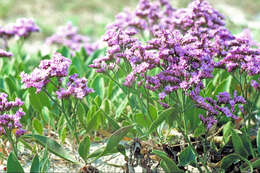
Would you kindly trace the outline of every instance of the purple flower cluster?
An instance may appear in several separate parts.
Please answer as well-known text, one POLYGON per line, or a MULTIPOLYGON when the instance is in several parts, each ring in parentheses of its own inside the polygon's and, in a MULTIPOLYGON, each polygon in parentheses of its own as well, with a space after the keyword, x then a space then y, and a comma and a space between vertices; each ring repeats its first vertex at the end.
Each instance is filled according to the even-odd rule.
POLYGON ((125 60, 131 65, 131 70, 125 79, 124 85, 131 87, 135 84, 142 85, 148 89, 154 91, 160 91, 159 97, 162 101, 167 95, 180 88, 187 91, 199 84, 201 80, 213 77, 212 73, 215 63, 213 57, 214 54, 210 48, 214 46, 209 42, 213 39, 215 29, 224 26, 223 17, 205 1, 195 1, 186 9, 175 10, 168 1, 157 1, 141 0, 138 7, 134 13, 127 12, 121 13, 116 17, 116 21, 112 24, 108 26, 108 30, 104 38, 108 45, 106 56, 94 60, 90 67, 97 69, 97 72, 103 72, 116 71, 125 60), (151 74, 154 69, 160 69, 157 74, 151 74))
POLYGON ((209 97, 204 98, 201 96, 200 95, 200 89, 201 88, 197 87, 189 93, 192 100, 196 103, 196 106, 205 110, 206 110, 209 117, 216 116, 220 114, 222 114, 226 116, 226 117, 230 117, 234 119, 237 119, 237 117, 234 113, 236 112, 236 107, 243 113, 244 113, 243 104, 247 103, 246 102, 246 101, 242 96, 238 96, 237 93, 237 91, 234 91, 233 97, 232 99, 230 95, 228 92, 224 92, 218 93, 217 98, 217 100, 215 100, 209 97))
POLYGON ((60 53, 55 53, 52 58, 53 59, 47 60, 42 60, 40 63, 39 67, 35 68, 31 74, 27 74, 23 71, 20 75, 22 80, 22 83, 24 83, 26 89, 32 87, 36 88, 36 92, 38 93, 50 82, 51 78, 57 78, 59 82, 58 82, 57 86, 55 83, 57 97, 60 99, 69 97, 71 95, 75 97, 76 98, 81 99, 90 93, 94 92, 94 90, 87 87, 87 79, 83 77, 84 78, 78 78, 78 75, 76 74, 69 76, 69 81, 67 84, 67 89, 63 88, 62 87, 62 82, 66 76, 67 78, 68 76, 68 69, 71 63, 71 60, 62 56, 60 53))
POLYGON ((67 89, 61 88, 57 91, 56 92, 57 96, 59 99, 66 98, 70 96, 74 96, 76 98, 81 99, 89 94, 94 92, 95 91, 91 88, 89 88, 85 85, 87 84, 87 79, 83 77, 84 78, 78 78, 78 74, 74 74, 69 77, 69 82, 67 84, 67 89))
POLYGON ((27 74, 24 72, 23 71, 20 75, 22 80, 22 83, 24 83, 26 88, 28 88, 32 87, 36 88, 36 92, 39 93, 42 89, 44 87, 49 83, 51 78, 56 77, 60 78, 68 75, 68 69, 71 63, 71 60, 62 56, 60 53, 55 53, 51 60, 42 60, 40 63, 39 67, 35 68, 31 74, 27 74))
MULTIPOLYGON (((257 75, 260 71, 259 49, 255 49, 247 36, 234 36, 225 26, 224 16, 214 9, 210 5, 206 0, 195 0, 186 8, 180 9, 176 9, 172 7, 168 0, 158 0, 154 1, 146 0, 140 0, 138 7, 133 13, 126 11, 117 15, 114 23, 108 25, 104 40, 108 46, 105 56, 94 60, 90 67, 97 69, 97 72, 104 73, 116 73, 120 69, 126 73, 124 85, 130 87, 143 87, 157 93, 159 97, 159 102, 165 107, 170 107, 166 102, 167 96, 179 89, 183 90, 195 102, 197 106, 208 111, 210 117, 217 115, 221 113, 229 117, 236 118, 234 106, 238 105, 242 112, 243 108, 241 104, 245 104, 245 100, 241 97, 234 93, 233 99, 226 97, 228 93, 219 93, 217 102, 211 98, 204 98, 200 96, 200 92, 204 87, 202 80, 212 78, 214 68, 223 68, 230 72, 238 68, 242 69, 250 75, 257 75)), ((210 122, 206 118, 204 122, 210 122)), ((252 83, 257 86, 255 82, 252 83)))
POLYGON ((258 82, 254 80, 251 80, 251 84, 254 89, 258 91, 260 90, 260 78, 258 78, 258 82))
POLYGON ((16 135, 19 136, 23 135, 26 131, 22 129, 22 126, 20 122, 21 117, 25 115, 25 114, 21 108, 18 109, 15 114, 8 114, 4 112, 6 112, 12 110, 10 109, 21 107, 24 103, 18 98, 17 97, 15 101, 11 101, 9 102, 7 98, 8 96, 8 95, 4 93, 0 93, 0 135, 5 134, 5 129, 7 129, 11 131, 14 129, 16 130, 16 135))
POLYGON ((78 31, 77 27, 73 26, 71 22, 68 22, 66 26, 61 26, 63 27, 58 28, 57 32, 48 38, 46 40, 46 44, 51 45, 49 44, 54 44, 63 45, 69 47, 71 50, 72 55, 73 55, 83 47, 85 50, 89 55, 93 53, 97 48, 98 50, 98 44, 90 44, 89 42, 89 38, 86 36, 79 34, 78 35, 78 31))
POLYGON ((15 23, 11 23, 7 25, 0 27, 0 37, 7 39, 13 37, 23 37, 25 38, 29 36, 32 32, 36 32, 40 31, 39 27, 36 25, 33 19, 21 18, 19 19, 17 19, 15 23))
POLYGON ((213 116, 206 116, 206 119, 203 115, 199 114, 199 118, 200 118, 204 125, 206 125, 208 130, 215 124, 217 123, 217 119, 216 121, 213 116))
POLYGON ((2 49, 0 49, 0 57, 11 57, 14 55, 10 52, 8 52, 2 49))

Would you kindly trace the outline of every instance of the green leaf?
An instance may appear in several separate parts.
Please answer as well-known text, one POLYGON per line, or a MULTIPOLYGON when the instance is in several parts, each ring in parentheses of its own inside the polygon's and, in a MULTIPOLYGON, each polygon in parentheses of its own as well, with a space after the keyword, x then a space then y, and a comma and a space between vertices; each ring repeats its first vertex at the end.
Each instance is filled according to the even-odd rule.
POLYGON ((9 93, 13 93, 16 92, 16 85, 14 81, 13 80, 12 81, 10 77, 6 77, 5 79, 5 83, 9 92, 9 93))
POLYGON ((97 121, 98 123, 97 119, 98 121, 98 116, 100 116, 101 112, 101 110, 100 110, 96 112, 91 119, 87 124, 86 133, 87 133, 92 130, 97 126, 97 121))
POLYGON ((225 91, 230 92, 232 80, 232 76, 229 76, 229 77, 222 81, 216 88, 213 93, 215 94, 213 95, 216 95, 220 92, 224 92, 225 91))
POLYGON ((62 46, 61 48, 56 51, 62 54, 62 56, 63 56, 68 58, 70 56, 70 52, 69 48, 65 47, 67 46, 62 46))
POLYGON ((149 112, 151 115, 153 120, 155 120, 157 117, 157 110, 153 105, 149 104, 149 112))
POLYGON ((7 173, 23 173, 24 171, 17 158, 13 152, 12 151, 9 155, 7 162, 7 173))
POLYGON ((190 162, 196 163, 196 157, 193 151, 192 150, 191 146, 189 146, 183 150, 180 154, 179 156, 180 164, 181 166, 185 166, 190 163, 192 163, 190 162))
POLYGON ((41 120, 39 120, 35 118, 34 120, 33 118, 32 124, 37 133, 39 133, 41 136, 43 133, 43 127, 40 121, 41 120))
POLYGON ((109 138, 105 149, 103 153, 104 154, 111 151, 112 150, 116 147, 123 138, 124 137, 125 137, 127 133, 128 133, 131 128, 132 130, 133 125, 129 125, 131 126, 126 126, 121 128, 113 133, 110 138, 109 138))
POLYGON ((165 161, 163 159, 160 163, 160 165, 166 173, 171 172, 171 171, 168 167, 165 161))
POLYGON ((172 172, 176 172, 180 173, 178 172, 184 172, 180 169, 179 169, 175 162, 166 155, 167 154, 163 152, 158 150, 153 150, 152 153, 153 154, 157 155, 159 157, 164 161, 166 166, 167 166, 168 170, 170 170, 172 172))
POLYGON ((32 162, 30 170, 30 173, 36 173, 40 172, 40 161, 38 155, 36 154, 33 159, 32 162))
POLYGON ((138 125, 146 127, 150 127, 149 126, 151 123, 150 119, 146 118, 148 117, 146 116, 145 115, 141 113, 137 113, 135 116, 135 120, 138 125))
POLYGON ((259 127, 257 134, 257 142, 256 140, 257 144, 257 149, 259 156, 260 154, 260 129, 259 127))
POLYGON ((61 136, 61 141, 63 145, 67 136, 67 130, 66 126, 62 129, 61 136))
POLYGON ((204 126, 200 126, 196 128, 194 132, 194 137, 198 137, 206 132, 206 130, 204 126))
POLYGON ((94 101, 98 107, 100 107, 102 103, 102 102, 101 98, 97 95, 94 100, 94 101))
POLYGON ((124 146, 120 144, 117 145, 117 150, 123 155, 126 157, 126 151, 124 146))
POLYGON ((86 162, 87 159, 89 154, 90 148, 90 138, 87 136, 80 142, 78 152, 82 159, 86 162))
POLYGON ((223 137, 225 144, 228 143, 229 140, 232 133, 232 127, 233 129, 232 123, 230 120, 228 123, 224 125, 223 132, 223 137))
POLYGON ((42 110, 42 106, 43 107, 40 99, 35 93, 31 92, 30 93, 29 98, 31 106, 32 104, 33 109, 34 109, 39 112, 43 111, 42 110))
POLYGON ((84 122, 86 122, 85 118, 86 114, 86 112, 83 105, 81 104, 83 103, 79 103, 78 105, 77 112, 76 113, 79 119, 80 124, 86 129, 87 127, 86 128, 86 123, 84 122))
POLYGON ((230 154, 224 157, 221 161, 221 168, 225 170, 228 168, 234 163, 240 160, 241 160, 245 161, 249 166, 252 173, 253 171, 253 167, 251 163, 247 159, 236 153, 231 153, 233 154, 230 154))
POLYGON ((258 159, 252 163, 253 168, 260 169, 260 159, 258 159))
POLYGON ((47 147, 49 151, 58 156, 62 158, 71 162, 76 162, 64 148, 59 144, 55 141, 49 138, 49 137, 33 134, 34 135, 25 135, 22 137, 26 137, 34 139, 35 141, 44 147, 47 147))
POLYGON ((121 114, 124 110, 128 102, 128 99, 124 99, 124 100, 119 106, 116 110, 116 117, 120 116, 121 114))
POLYGON ((116 121, 111 117, 112 116, 108 114, 103 112, 103 114, 107 119, 112 126, 114 130, 116 130, 120 128, 120 127, 116 121))
POLYGON ((41 92, 37 94, 37 98, 38 97, 40 101, 42 106, 45 106, 49 108, 50 110, 51 106, 50 99, 49 98, 45 92, 41 92))
POLYGON ((232 141, 235 152, 246 158, 248 157, 248 153, 244 146, 242 141, 239 135, 233 130, 232 133, 232 141))
POLYGON ((152 133, 155 129, 156 131, 156 129, 164 120, 170 116, 174 116, 174 108, 171 108, 167 109, 160 113, 156 120, 152 122, 151 127, 150 125, 149 132, 152 133))

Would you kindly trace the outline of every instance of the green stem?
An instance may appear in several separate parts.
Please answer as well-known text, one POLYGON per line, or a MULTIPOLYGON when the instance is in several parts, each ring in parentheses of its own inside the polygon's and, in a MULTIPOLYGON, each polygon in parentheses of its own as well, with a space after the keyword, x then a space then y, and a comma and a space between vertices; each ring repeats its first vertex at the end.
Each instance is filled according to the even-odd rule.
POLYGON ((77 133, 75 133, 75 131, 67 114, 63 107, 63 103, 61 107, 56 100, 52 98, 52 97, 46 90, 45 88, 44 91, 47 95, 58 107, 61 112, 63 112, 63 113, 68 124, 71 131, 74 135, 76 139, 77 143, 79 143, 79 139, 78 138, 77 133))
POLYGON ((6 128, 6 126, 4 126, 4 129, 6 133, 6 135, 13 148, 14 152, 16 156, 17 157, 18 157, 18 153, 16 144, 12 137, 12 135, 9 129, 6 128))
MULTIPOLYGON (((210 173, 210 172, 207 166, 203 160, 203 158, 202 160, 199 154, 198 154, 195 148, 192 144, 189 138, 182 129, 181 132, 183 135, 186 142, 188 142, 189 146, 191 146, 191 148, 193 152, 199 160, 203 165, 208 173, 210 173)), ((203 173, 203 172, 198 163, 196 161, 196 166, 199 170, 199 171, 203 173)))

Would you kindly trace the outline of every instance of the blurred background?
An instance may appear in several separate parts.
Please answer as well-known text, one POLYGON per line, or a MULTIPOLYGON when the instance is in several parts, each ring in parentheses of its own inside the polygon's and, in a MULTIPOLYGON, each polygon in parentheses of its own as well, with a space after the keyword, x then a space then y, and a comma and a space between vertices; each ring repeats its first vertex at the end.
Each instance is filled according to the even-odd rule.
MULTIPOLYGON (((40 27, 42 32, 38 34, 33 34, 33 40, 38 41, 44 41, 46 37, 52 35, 59 26, 65 25, 67 21, 71 21, 74 25, 78 26, 81 33, 86 34, 94 40, 97 40, 105 31, 106 25, 114 20, 114 16, 125 8, 134 9, 139 1, 137 0, 0 0, 0 25, 3 25, 9 22, 14 22, 17 18, 24 17, 34 18, 36 22, 40 27)), ((211 4, 223 14, 227 17, 227 27, 235 34, 242 31, 245 28, 250 28, 254 39, 260 42, 260 0, 209 0, 211 4)), ((171 0, 174 7, 178 8, 185 7, 192 0, 171 0)))

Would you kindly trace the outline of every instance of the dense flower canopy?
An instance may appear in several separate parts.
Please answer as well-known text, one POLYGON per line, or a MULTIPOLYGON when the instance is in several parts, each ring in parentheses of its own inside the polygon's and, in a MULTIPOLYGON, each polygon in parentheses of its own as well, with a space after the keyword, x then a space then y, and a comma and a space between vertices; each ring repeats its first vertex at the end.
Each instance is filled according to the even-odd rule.
MULTIPOLYGON (((141 0, 137 8, 134 12, 125 11, 116 16, 115 23, 108 25, 106 34, 104 36, 104 41, 106 41, 108 46, 107 51, 105 56, 94 60, 90 67, 96 68, 98 72, 106 73, 119 71, 122 63, 130 64, 131 69, 125 79, 124 85, 129 87, 142 86, 154 92, 158 93, 160 101, 165 108, 170 106, 163 102, 167 96, 179 89, 183 90, 199 107, 208 111, 212 115, 216 115, 220 112, 228 117, 237 118, 228 107, 221 104, 221 101, 211 101, 207 98, 200 97, 200 91, 205 87, 202 82, 205 79, 212 78, 214 68, 222 68, 230 72, 240 68, 250 75, 258 75, 260 71, 260 52, 259 48, 253 48, 247 36, 234 36, 225 26, 224 16, 210 6, 208 2, 204 0, 196 0, 189 4, 188 8, 180 9, 176 9, 172 7, 169 1, 165 0, 155 1, 141 0)), ((245 104, 244 100, 234 94, 233 100, 226 104, 230 104, 233 111, 233 106, 237 103, 245 104), (233 101, 238 98, 239 101, 233 101)), ((258 83, 252 80, 252 85, 258 88, 258 83)))

